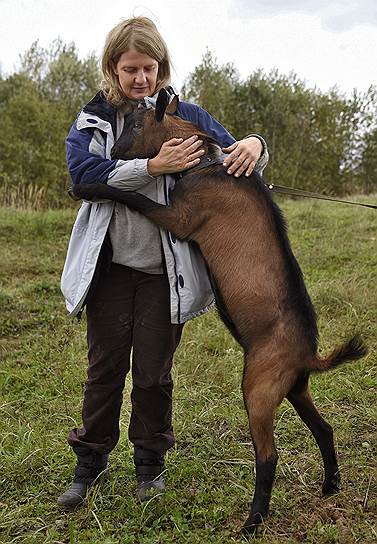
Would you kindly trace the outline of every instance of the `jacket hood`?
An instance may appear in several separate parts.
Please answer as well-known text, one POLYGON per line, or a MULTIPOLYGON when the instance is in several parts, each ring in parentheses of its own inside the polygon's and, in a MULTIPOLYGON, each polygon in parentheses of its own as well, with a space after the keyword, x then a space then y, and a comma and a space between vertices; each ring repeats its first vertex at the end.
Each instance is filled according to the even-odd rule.
MULTIPOLYGON (((97 116, 111 125, 114 135, 116 131, 116 114, 117 108, 108 102, 102 90, 99 90, 96 94, 83 108, 84 113, 97 116)), ((158 92, 157 92, 152 96, 148 96, 143 99, 147 108, 155 108, 158 92)), ((172 99, 176 93, 170 85, 166 89, 172 99)))
POLYGON ((85 113, 98 116, 101 119, 109 123, 112 127, 113 133, 115 133, 116 121, 116 108, 109 103, 106 99, 103 91, 99 91, 84 107, 82 111, 85 113))

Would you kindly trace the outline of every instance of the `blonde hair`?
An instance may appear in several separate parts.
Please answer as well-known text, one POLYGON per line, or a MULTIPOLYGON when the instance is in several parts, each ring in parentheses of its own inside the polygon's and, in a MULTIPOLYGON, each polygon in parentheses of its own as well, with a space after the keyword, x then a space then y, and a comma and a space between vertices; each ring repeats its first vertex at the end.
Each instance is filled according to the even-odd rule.
POLYGON ((123 20, 108 33, 103 52, 101 64, 103 76, 101 84, 101 88, 105 95, 108 102, 115 106, 119 106, 125 102, 124 94, 119 84, 118 78, 114 71, 114 69, 122 54, 133 48, 140 53, 145 54, 157 61, 159 66, 156 84, 156 92, 170 83, 171 65, 170 56, 165 42, 154 24, 149 18, 141 16, 123 20))

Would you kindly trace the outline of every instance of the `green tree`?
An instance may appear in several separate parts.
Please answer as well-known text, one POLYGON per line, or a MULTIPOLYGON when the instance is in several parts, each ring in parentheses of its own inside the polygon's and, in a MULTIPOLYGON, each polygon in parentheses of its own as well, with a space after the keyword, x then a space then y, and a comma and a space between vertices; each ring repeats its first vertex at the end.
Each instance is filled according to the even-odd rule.
POLYGON ((360 161, 357 176, 358 185, 363 188, 365 187, 368 192, 377 192, 377 86, 371 86, 361 99, 361 103, 359 117, 359 130, 358 149, 360 157, 360 161))
POLYGON ((345 97, 335 88, 325 94, 316 89, 311 89, 293 73, 285 76, 274 70, 267 74, 260 69, 254 72, 243 82, 232 64, 220 66, 208 50, 203 57, 202 62, 186 80, 183 90, 184 99, 196 101, 216 117, 239 139, 252 132, 258 132, 266 138, 270 152, 270 163, 266 172, 267 178, 278 184, 337 194, 352 192, 355 188, 366 189, 366 183, 358 174, 366 130, 361 128, 365 113, 365 98, 356 93, 350 98, 345 97))
POLYGON ((1 158, 0 177, 0 187, 3 202, 16 201, 19 196, 23 204, 28 194, 43 194, 47 206, 67 205, 68 201, 66 190, 69 180, 65 159, 65 139, 76 114, 81 108, 94 94, 98 88, 99 74, 97 59, 92 54, 81 61, 74 44, 65 45, 61 40, 56 40, 48 49, 41 48, 36 41, 22 57, 20 70, 6 79, 0 79, 0 110, 2 122, 2 130, 0 134, 0 154, 1 158))
POLYGON ((23 75, 18 74, 11 77, 0 86, 0 102, 1 106, 2 130, 0 134, 0 152, 2 159, 2 169, 0 173, 0 181, 10 190, 15 191, 22 186, 30 186, 42 188, 52 206, 56 205, 63 200, 63 191, 69 182, 65 164, 65 136, 69 127, 66 111, 64 107, 56 109, 56 105, 42 96, 32 81, 23 75), (2 101, 5 95, 7 102, 2 101))
POLYGON ((207 50, 203 57, 201 64, 195 68, 194 72, 186 79, 182 89, 182 95, 183 99, 199 104, 226 126, 229 131, 233 133, 234 128, 233 119, 233 98, 234 89, 239 79, 239 75, 233 64, 229 63, 223 66, 219 66, 216 59, 211 52, 207 50))
POLYGON ((21 58, 21 73, 29 77, 35 84, 44 97, 54 102, 63 103, 72 117, 95 93, 100 81, 100 74, 97 57, 93 53, 81 60, 79 56, 75 43, 65 44, 59 39, 53 42, 48 49, 39 46, 35 41, 30 48, 21 58))
POLYGON ((283 76, 275 70, 266 75, 263 71, 259 70, 249 76, 245 82, 241 82, 235 90, 236 97, 235 101, 234 114, 236 120, 237 134, 245 134, 249 132, 257 132, 263 135, 268 142, 271 159, 267 177, 276 183, 294 186, 298 184, 297 180, 305 151, 306 140, 305 136, 310 127, 312 115, 310 91, 306 90, 304 85, 295 75, 283 76), (302 138, 297 136, 302 134, 302 138))

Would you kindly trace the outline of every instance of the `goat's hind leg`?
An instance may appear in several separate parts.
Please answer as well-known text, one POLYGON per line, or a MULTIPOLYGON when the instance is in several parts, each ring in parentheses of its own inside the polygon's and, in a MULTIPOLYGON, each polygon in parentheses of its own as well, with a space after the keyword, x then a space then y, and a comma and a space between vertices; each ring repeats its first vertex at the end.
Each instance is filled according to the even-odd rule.
POLYGON ((312 433, 320 449, 324 465, 325 476, 322 488, 323 495, 329 495, 340 491, 340 478, 333 437, 333 429, 318 412, 311 398, 308 386, 309 375, 307 374, 300 378, 292 390, 288 393, 287 398, 293 406, 300 417, 312 433))
POLYGON ((254 362, 252 362, 244 368, 243 391, 246 409, 248 413, 250 429, 256 456, 256 480, 254 494, 250 514, 243 527, 243 533, 256 534, 259 527, 268 514, 271 494, 278 457, 274 442, 273 427, 276 409, 286 394, 281 389, 281 383, 267 372, 258 373, 255 369, 254 362))

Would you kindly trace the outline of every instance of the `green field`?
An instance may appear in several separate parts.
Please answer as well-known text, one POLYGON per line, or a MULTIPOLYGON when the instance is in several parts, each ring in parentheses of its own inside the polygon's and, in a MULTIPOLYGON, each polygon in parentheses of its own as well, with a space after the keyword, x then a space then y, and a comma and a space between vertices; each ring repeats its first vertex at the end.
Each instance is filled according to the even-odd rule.
MULTIPOLYGON (((41 212, 0 209, 0 543, 18 543, 227 544, 241 541, 239 530, 247 514, 254 483, 254 458, 241 394, 242 352, 213 312, 188 324, 175 361, 175 427, 178 445, 167 455, 167 493, 142 505, 134 500, 135 483, 133 475, 132 450, 127 439, 130 381, 126 386, 121 425, 121 440, 111 457, 111 478, 100 488, 94 489, 84 507, 72 514, 61 513, 55 500, 71 479, 75 460, 66 443, 67 430, 80 423, 80 407, 86 367, 85 322, 68 319, 58 285, 74 211, 41 212)), ((365 359, 342 367, 330 373, 311 377, 313 396, 321 412, 334 427, 344 490, 336 496, 321 499, 322 467, 319 452, 311 436, 287 401, 281 405, 276 421, 276 440, 280 457, 271 504, 271 514, 259 538, 259 543, 355 544, 377 542, 376 521, 376 469, 377 227, 377 213, 373 210, 308 200, 304 201, 281 201, 289 223, 291 241, 319 316, 320 346, 323 353, 350 335, 360 331, 371 350, 365 359)), ((377 202, 377 196, 362 199, 377 202)))

